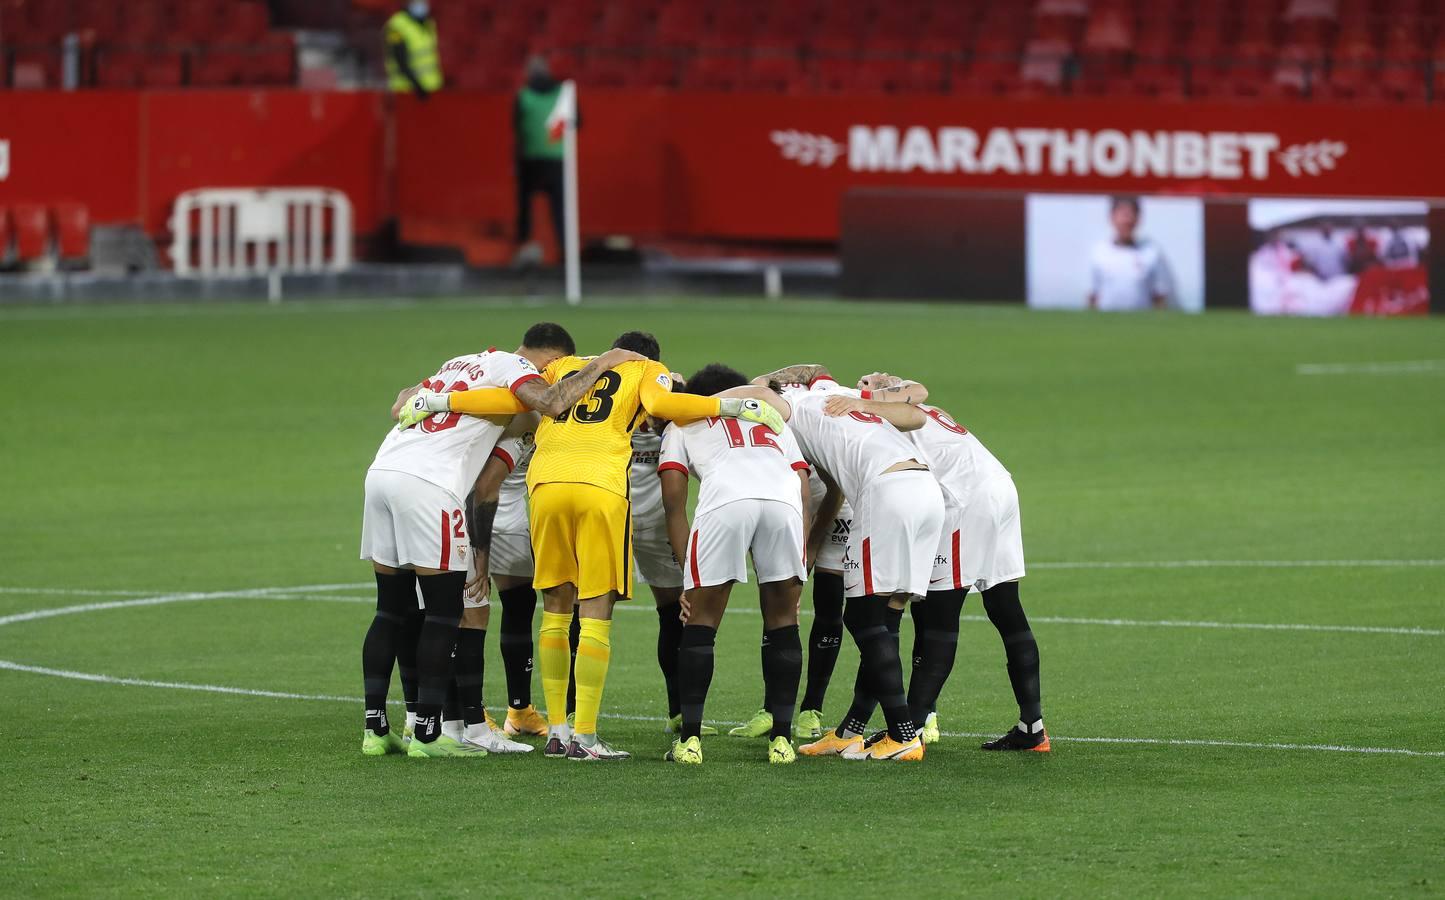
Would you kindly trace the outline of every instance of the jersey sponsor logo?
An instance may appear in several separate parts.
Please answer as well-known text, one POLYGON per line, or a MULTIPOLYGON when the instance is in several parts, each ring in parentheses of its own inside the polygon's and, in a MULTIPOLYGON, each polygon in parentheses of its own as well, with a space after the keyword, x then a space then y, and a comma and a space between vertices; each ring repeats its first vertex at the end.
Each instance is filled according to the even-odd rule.
POLYGON ((934 564, 936 566, 946 565, 948 562, 947 556, 940 554, 936 554, 934 564))

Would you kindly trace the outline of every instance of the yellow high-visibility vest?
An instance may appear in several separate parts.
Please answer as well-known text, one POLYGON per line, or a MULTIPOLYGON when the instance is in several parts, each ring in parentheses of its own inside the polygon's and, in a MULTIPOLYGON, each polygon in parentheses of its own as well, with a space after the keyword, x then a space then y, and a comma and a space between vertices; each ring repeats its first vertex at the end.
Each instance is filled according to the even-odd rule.
POLYGON ((443 79, 439 58, 436 20, 429 17, 424 24, 418 22, 405 11, 398 11, 388 20, 385 27, 387 44, 386 67, 389 89, 395 92, 410 92, 413 84, 401 71, 392 55, 392 46, 401 42, 406 47, 411 68, 422 88, 431 93, 443 87, 443 79))

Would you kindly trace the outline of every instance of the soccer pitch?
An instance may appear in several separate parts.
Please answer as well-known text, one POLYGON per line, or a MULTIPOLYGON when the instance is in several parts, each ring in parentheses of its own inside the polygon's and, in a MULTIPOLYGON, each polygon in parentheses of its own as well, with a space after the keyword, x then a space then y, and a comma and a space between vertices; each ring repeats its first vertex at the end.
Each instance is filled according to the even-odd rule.
MULTIPOLYGON (((685 301, 569 307, 453 301, 441 303, 0 310, 5 435, 0 440, 0 677, 6 813, 0 817, 0 895, 536 895, 1139 894, 1431 895, 1445 885, 1445 327, 1441 320, 1266 320, 1237 314, 1113 316, 1033 313, 1019 308, 817 302, 685 301), (1019 488, 1030 573, 1021 588, 1039 643, 1051 754, 982 754, 976 746, 1017 719, 997 636, 971 595, 956 666, 939 705, 945 737, 917 766, 802 758, 792 767, 767 766, 762 741, 712 737, 697 771, 662 763, 664 695, 655 660, 656 615, 645 587, 618 615, 601 732, 635 759, 585 767, 532 755, 467 761, 361 757, 360 642, 370 619, 371 573, 357 557, 363 474, 385 430, 394 393, 460 352, 516 345, 527 323, 560 320, 590 353, 627 328, 654 331, 670 366, 685 373, 717 360, 754 373, 792 362, 826 362, 845 380, 878 368, 919 379, 1012 470, 1019 488)), ((742 721, 762 700, 755 591, 739 587, 720 633, 709 720, 742 721)), ((496 712, 505 698, 495 618, 487 640, 487 699, 496 712)), ((824 719, 846 708, 857 659, 846 646, 824 719)))

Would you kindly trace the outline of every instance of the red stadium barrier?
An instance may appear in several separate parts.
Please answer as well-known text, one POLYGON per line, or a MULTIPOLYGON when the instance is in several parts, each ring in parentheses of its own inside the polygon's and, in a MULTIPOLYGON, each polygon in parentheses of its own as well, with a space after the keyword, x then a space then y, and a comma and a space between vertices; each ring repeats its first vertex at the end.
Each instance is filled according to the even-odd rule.
MULTIPOLYGON (((918 187, 1080 192, 1131 192, 1302 196, 1445 197, 1445 133, 1435 109, 1407 106, 1123 102, 1079 99, 1029 102, 941 97, 805 97, 584 87, 581 94, 582 226, 585 234, 836 241, 840 198, 853 187, 918 187)), ((369 92, 248 91, 0 93, 0 139, 10 142, 9 176, 0 182, 0 205, 73 199, 88 206, 96 223, 135 222, 161 236, 175 196, 194 187, 318 185, 345 191, 355 205, 357 233, 367 236, 393 216, 509 239, 514 209, 509 94, 453 92, 424 103, 369 92)))

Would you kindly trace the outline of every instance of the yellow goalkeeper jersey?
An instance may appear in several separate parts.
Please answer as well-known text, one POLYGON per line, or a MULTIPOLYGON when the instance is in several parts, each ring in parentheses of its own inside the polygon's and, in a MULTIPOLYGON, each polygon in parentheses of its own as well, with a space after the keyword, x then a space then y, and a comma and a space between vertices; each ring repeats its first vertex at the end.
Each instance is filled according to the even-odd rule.
MULTIPOLYGON (((536 447, 526 480, 530 491, 540 484, 564 482, 590 484, 628 497, 628 477, 632 454, 631 435, 649 409, 672 405, 659 399, 671 391, 672 384, 668 369, 658 362, 627 362, 602 374, 596 384, 574 408, 554 419, 544 417, 536 431, 536 447)), ((590 358, 570 356, 556 359, 541 374, 550 385, 573 375, 589 363, 590 358)), ((692 401, 717 403, 709 398, 687 398, 692 401)), ((679 395, 673 402, 685 399, 679 395)))

